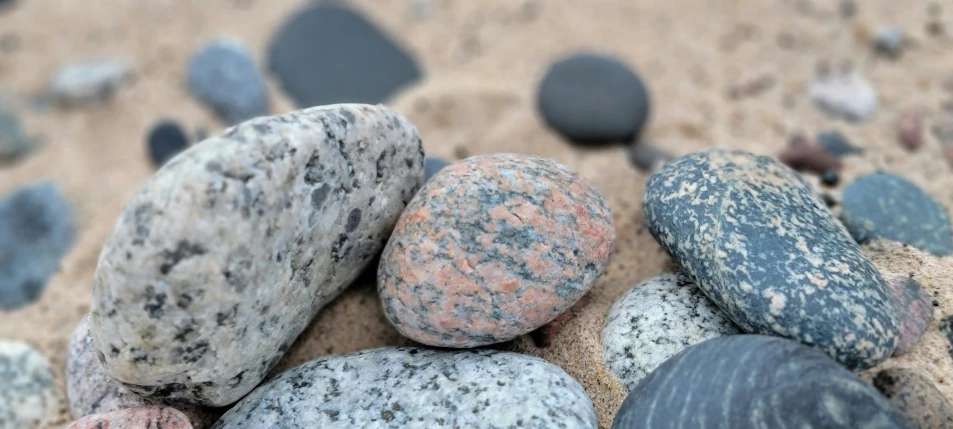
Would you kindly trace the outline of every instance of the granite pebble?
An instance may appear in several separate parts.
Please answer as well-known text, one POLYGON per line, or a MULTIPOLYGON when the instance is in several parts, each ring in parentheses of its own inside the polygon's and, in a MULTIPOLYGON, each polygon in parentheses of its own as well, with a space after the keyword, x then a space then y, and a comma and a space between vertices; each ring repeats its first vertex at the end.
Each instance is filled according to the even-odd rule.
POLYGON ((235 124, 254 117, 263 116, 268 113, 268 97, 264 79, 259 71, 252 55, 244 45, 234 39, 219 39, 206 44, 193 55, 187 70, 187 85, 190 92, 213 110, 228 124, 235 124))
POLYGON ((402 334, 423 344, 447 347, 473 347, 506 341, 534 330, 556 318, 584 295, 604 269, 616 236, 608 206, 597 190, 576 172, 551 160, 528 155, 494 154, 469 158, 448 166, 428 181, 403 212, 383 253, 378 272, 378 287, 386 317, 402 334))
POLYGON ((856 179, 844 189, 842 199, 843 209, 841 218, 851 235, 860 243, 865 243, 871 240, 881 238, 904 243, 938 256, 945 256, 953 254, 953 229, 947 210, 939 203, 916 185, 894 174, 883 172, 877 172, 856 179))
POLYGON ((687 348, 661 365, 638 384, 627 396, 613 422, 612 429, 696 428, 730 428, 735 429, 784 427, 791 428, 909 428, 904 416, 871 386, 818 350, 781 338, 756 335, 734 335, 714 338, 687 348))
POLYGON ((862 149, 854 145, 841 133, 835 130, 827 130, 818 133, 816 139, 819 145, 829 153, 839 158, 849 155, 863 153, 862 149))
POLYGON ((448 165, 451 164, 450 163, 441 158, 431 157, 426 157, 424 166, 425 172, 425 179, 428 180, 438 172, 448 165))
POLYGON ((131 408, 105 413, 86 416, 71 423, 67 429, 194 429, 187 417, 179 411, 173 408, 153 407, 142 407, 140 408, 131 408))
POLYGON ((819 75, 809 84, 809 97, 817 106, 827 113, 833 116, 856 122, 863 121, 871 117, 878 107, 877 95, 870 82, 856 70, 850 68, 846 68, 841 70, 819 75))
POLYGON ((105 102, 113 96, 117 88, 129 80, 131 76, 131 70, 128 64, 124 61, 112 59, 98 59, 68 65, 59 70, 53 78, 50 84, 51 92, 54 98, 62 104, 69 105, 75 105, 105 102))
POLYGON ((905 276, 893 277, 887 281, 887 286, 893 300, 900 329, 897 345, 894 355, 905 354, 915 347, 931 322, 934 310, 932 303, 932 297, 913 279, 905 276))
POLYGON ((181 125, 175 121, 170 119, 161 120, 153 125, 148 134, 147 139, 147 145, 149 158, 152 164, 157 168, 162 166, 170 159, 187 148, 189 144, 189 140, 181 125))
POLYGON ((603 357, 606 365, 628 390, 635 388, 639 381, 661 364, 688 346, 716 337, 741 333, 740 329, 685 276, 680 274, 667 273, 660 276, 643 281, 624 294, 609 310, 602 333, 603 357))
POLYGON ((744 331, 793 339, 822 350, 851 369, 871 367, 885 360, 895 350, 899 329, 893 306, 883 278, 855 242, 837 222, 803 177, 773 158, 736 150, 712 149, 687 155, 668 164, 648 180, 643 206, 647 226, 652 234, 686 274, 744 331))
POLYGON ((30 428, 38 426, 38 423, 52 414, 56 406, 55 397, 53 372, 47 359, 30 345, 19 341, 0 339, 0 428, 30 428))
POLYGON ((642 81, 626 64, 615 58, 603 54, 584 52, 570 55, 554 62, 546 71, 541 81, 537 94, 537 106, 543 118, 549 126, 570 140, 580 143, 597 144, 616 142, 627 142, 637 138, 648 117, 650 104, 647 91, 642 81))
POLYGON ((493 350, 473 350, 457 351, 404 347, 390 347, 316 359, 290 370, 256 389, 222 417, 216 424, 217 429, 257 427, 301 427, 346 428, 358 427, 397 428, 597 428, 598 424, 592 403, 580 385, 560 368, 536 357, 493 350))
POLYGON ((260 382, 319 310, 346 288, 377 255, 402 211, 423 182, 424 153, 416 128, 404 118, 383 106, 347 104, 318 107, 244 122, 194 146, 172 159, 138 190, 120 216, 101 253, 94 276, 90 330, 108 375, 133 392, 179 404, 221 406, 235 402, 260 382))
POLYGON ((912 369, 895 367, 883 370, 874 377, 873 384, 890 402, 894 406, 906 415, 907 419, 918 429, 946 429, 953 428, 953 405, 926 376, 912 369))

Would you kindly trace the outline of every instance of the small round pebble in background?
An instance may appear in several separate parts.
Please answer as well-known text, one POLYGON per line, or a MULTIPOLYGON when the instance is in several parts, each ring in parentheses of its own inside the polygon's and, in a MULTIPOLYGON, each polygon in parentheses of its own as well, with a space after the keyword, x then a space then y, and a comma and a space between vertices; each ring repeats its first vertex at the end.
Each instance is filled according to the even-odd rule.
POLYGON ((152 163, 156 168, 160 167, 171 158, 189 146, 189 140, 182 126, 176 121, 169 119, 165 119, 156 123, 150 130, 147 137, 147 146, 149 158, 152 163))
POLYGON ((130 66, 124 61, 113 59, 97 59, 84 62, 69 64, 58 71, 50 83, 50 90, 53 98, 62 104, 70 106, 99 103, 103 103, 111 99, 119 87, 130 80, 132 73, 130 66))
POLYGON ((849 155, 863 153, 862 149, 854 145, 840 132, 833 130, 827 130, 818 133, 816 137, 817 143, 829 153, 837 157, 843 157, 849 155))
POLYGON ((56 405, 55 399, 53 371, 47 359, 28 344, 18 341, 0 339, 0 428, 32 428, 51 413, 56 405))
POLYGON ((441 158, 430 157, 426 157, 424 165, 425 175, 425 179, 429 180, 434 175, 445 167, 449 165, 449 163, 441 158))
POLYGON ((268 111, 268 96, 264 80, 251 53, 238 40, 222 39, 211 42, 204 46, 193 55, 187 70, 187 87, 193 95, 211 108, 228 124, 234 124, 254 117, 267 115, 268 111))

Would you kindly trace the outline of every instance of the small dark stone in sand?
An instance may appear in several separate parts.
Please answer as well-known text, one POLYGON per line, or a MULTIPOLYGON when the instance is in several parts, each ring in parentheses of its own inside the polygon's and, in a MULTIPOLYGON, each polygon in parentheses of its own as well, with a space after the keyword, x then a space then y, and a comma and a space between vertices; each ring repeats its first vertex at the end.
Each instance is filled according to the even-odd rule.
POLYGON ((189 143, 188 138, 180 125, 176 122, 172 120, 163 120, 153 126, 148 135, 147 141, 149 157, 155 167, 161 167, 164 163, 187 147, 189 143))
POLYGON ((789 141, 787 148, 777 157, 781 162, 798 171, 807 171, 819 174, 829 170, 838 170, 842 167, 839 159, 819 145, 811 141, 806 137, 797 133, 789 141))
POLYGON ((837 157, 842 157, 847 155, 863 153, 863 150, 851 144, 847 138, 837 131, 830 130, 818 133, 816 137, 818 144, 828 152, 837 157))
POLYGON ((920 148, 922 144, 922 117, 918 111, 913 110, 905 113, 901 116, 897 123, 897 137, 900 144, 909 151, 914 151, 920 148))
POLYGON ((824 171, 821 175, 821 182, 825 185, 829 187, 833 187, 837 185, 839 181, 839 176, 836 170, 832 169, 829 169, 824 171))

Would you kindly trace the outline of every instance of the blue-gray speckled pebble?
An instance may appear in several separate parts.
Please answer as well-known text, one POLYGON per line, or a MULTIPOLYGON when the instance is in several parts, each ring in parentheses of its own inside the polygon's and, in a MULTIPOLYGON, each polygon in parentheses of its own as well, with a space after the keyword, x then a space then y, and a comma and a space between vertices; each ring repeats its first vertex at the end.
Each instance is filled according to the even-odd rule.
POLYGON ((862 243, 878 238, 883 238, 907 244, 939 256, 953 255, 953 232, 947 210, 917 186, 893 174, 878 172, 860 178, 846 187, 843 193, 843 205, 842 220, 852 235, 858 242, 862 243))
POLYGON ((644 205, 646 222, 653 236, 705 293, 745 331, 794 339, 822 350, 850 368, 868 368, 886 359, 895 349, 899 333, 898 324, 884 280, 851 237, 844 231, 801 176, 775 159, 739 151, 714 149, 688 155, 668 164, 648 181, 644 205))
POLYGON ((349 354, 319 358, 287 371, 250 393, 216 423, 215 428, 313 427, 328 428, 374 427, 379 428, 597 428, 598 424, 592 404, 582 387, 561 369, 538 358, 514 353, 491 350, 471 350, 459 351, 404 347, 389 347, 349 354))
POLYGON ((268 98, 264 80, 250 52, 239 42, 231 40, 217 40, 205 46, 193 55, 187 73, 187 82, 189 90, 192 94, 215 111, 229 125, 259 116, 268 114, 268 98))
POLYGON ((738 335, 717 337, 689 347, 664 363, 640 382, 627 396, 613 422, 612 429, 699 428, 739 429, 754 428, 855 428, 882 429, 911 427, 903 415, 872 387, 822 353, 789 340, 759 335, 738 335))

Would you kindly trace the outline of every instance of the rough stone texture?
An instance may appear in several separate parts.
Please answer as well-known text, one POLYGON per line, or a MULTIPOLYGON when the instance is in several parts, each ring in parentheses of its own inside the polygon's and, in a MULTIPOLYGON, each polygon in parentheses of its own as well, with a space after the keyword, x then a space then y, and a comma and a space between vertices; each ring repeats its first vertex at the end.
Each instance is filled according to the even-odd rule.
POLYGON ((837 157, 843 157, 849 155, 862 154, 864 150, 854 145, 841 133, 835 130, 826 130, 818 133, 816 137, 818 144, 828 152, 837 157))
POLYGON ((901 354, 912 350, 926 330, 931 321, 934 310, 931 297, 913 278, 900 276, 892 278, 886 283, 894 304, 900 329, 897 346, 894 354, 901 354))
POLYGON ((40 182, 16 190, 0 199, 0 310, 11 310, 25 305, 37 299, 45 288, 49 277, 59 268, 60 260, 67 252, 72 244, 74 236, 74 222, 69 204, 56 184, 49 182, 40 182))
POLYGON ((232 124, 268 114, 268 95, 264 80, 251 53, 237 40, 223 39, 214 41, 204 46, 193 55, 187 71, 187 84, 190 92, 213 110, 227 123, 232 124))
POLYGON ((172 408, 150 407, 142 407, 140 408, 132 408, 100 414, 90 415, 75 421, 69 425, 68 429, 177 429, 194 429, 187 417, 179 411, 172 408))
POLYGON ((492 350, 447 351, 422 348, 392 347, 321 358, 292 369, 253 391, 220 419, 215 428, 289 427, 351 428, 356 427, 405 428, 500 428, 509 427, 532 428, 598 428, 597 420, 590 400, 579 384, 560 368, 535 357, 492 350))
POLYGON ((934 385, 928 378, 914 370, 906 368, 891 368, 879 372, 873 380, 874 385, 890 402, 894 406, 906 415, 907 419, 913 423, 915 428, 924 429, 944 429, 953 428, 953 406, 934 385))
POLYGON ((820 108, 832 116, 840 117, 849 121, 857 122, 867 120, 874 113, 878 106, 877 95, 869 81, 857 71, 852 69, 844 69, 835 72, 821 75, 814 79, 809 85, 809 98, 820 108))
POLYGON ((0 428, 33 428, 43 419, 54 411, 54 389, 53 372, 46 358, 32 347, 23 342, 0 339, 0 428))
POLYGON ((424 167, 425 165, 425 179, 429 180, 430 178, 450 163, 441 158, 430 157, 426 157, 424 167))
POLYGON ((150 160, 154 166, 160 167, 171 158, 188 147, 189 140, 181 126, 175 120, 162 120, 154 125, 147 136, 147 149, 150 160))
POLYGON ((794 339, 824 351, 850 368, 868 368, 891 356, 896 346, 899 328, 892 304, 883 279, 858 246, 837 222, 801 176, 774 159, 734 150, 712 149, 685 156, 669 164, 649 179, 643 206, 647 225, 655 238, 697 285, 745 331, 794 339))
POLYGON ((190 148, 165 165, 132 198, 106 242, 95 273, 90 324, 95 347, 101 352, 106 372, 133 392, 174 402, 218 406, 232 403, 258 384, 323 305, 338 295, 380 251, 399 214, 423 182, 423 151, 416 129, 406 119, 382 106, 331 105, 248 121, 190 148))
POLYGON ((684 275, 668 273, 639 283, 619 299, 612 307, 606 317, 606 323, 601 335, 606 365, 630 391, 639 381, 665 361, 687 347, 714 337, 741 333, 740 329, 684 275))
POLYGON ((527 155, 497 154, 469 158, 447 167, 427 182, 402 214, 383 253, 378 273, 378 285, 385 314, 401 333, 423 344, 453 347, 472 347, 506 341, 531 331, 554 319, 586 293, 605 267, 616 235, 608 207, 599 192, 583 178, 569 168, 547 159, 527 155))
POLYGON ((757 335, 737 335, 714 338, 689 347, 660 366, 629 393, 613 422, 612 429, 689 427, 694 428, 731 428, 735 429, 777 427, 863 428, 908 428, 903 415, 872 387, 820 351, 786 339, 757 335))
POLYGON ((131 71, 129 67, 123 60, 99 59, 69 65, 59 70, 50 83, 52 96, 61 103, 69 105, 102 102, 106 101, 113 96, 117 88, 129 79, 131 75, 131 71))
POLYGON ((859 178, 845 188, 843 194, 843 210, 841 218, 853 237, 861 244, 876 238, 883 238, 911 245, 939 256, 953 255, 953 231, 947 210, 916 185, 898 176, 883 172, 877 172, 859 178))

